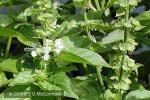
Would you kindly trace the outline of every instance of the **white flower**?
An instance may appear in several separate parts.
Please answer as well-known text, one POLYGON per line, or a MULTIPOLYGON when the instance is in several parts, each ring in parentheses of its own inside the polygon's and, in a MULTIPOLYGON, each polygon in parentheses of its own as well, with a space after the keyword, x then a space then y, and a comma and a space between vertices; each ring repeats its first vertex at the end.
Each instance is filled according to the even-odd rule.
POLYGON ((49 60, 50 56, 49 54, 44 54, 43 59, 47 61, 49 60))
POLYGON ((53 41, 54 40, 46 39, 46 46, 50 45, 53 41))
POLYGON ((54 40, 46 39, 46 43, 52 43, 53 41, 54 40))
POLYGON ((58 54, 61 52, 61 49, 54 49, 57 55, 58 54))
POLYGON ((36 51, 32 51, 31 53, 32 57, 36 57, 37 55, 36 51))
POLYGON ((49 54, 51 50, 51 47, 45 46, 47 47, 42 47, 42 53, 47 54, 49 54))
POLYGON ((36 48, 37 46, 37 44, 36 43, 32 43, 31 46, 31 47, 36 48))
POLYGON ((56 10, 59 6, 58 2, 54 2, 53 5, 53 6, 56 10))
POLYGON ((63 43, 62 39, 56 39, 55 42, 55 48, 57 49, 54 49, 57 54, 59 54, 60 53, 64 46, 63 47, 63 43))
POLYGON ((60 46, 58 45, 63 45, 63 43, 62 39, 56 39, 55 41, 55 45, 60 46))
POLYGON ((52 27, 55 29, 59 27, 61 27, 61 26, 57 24, 57 18, 54 22, 53 20, 52 27))

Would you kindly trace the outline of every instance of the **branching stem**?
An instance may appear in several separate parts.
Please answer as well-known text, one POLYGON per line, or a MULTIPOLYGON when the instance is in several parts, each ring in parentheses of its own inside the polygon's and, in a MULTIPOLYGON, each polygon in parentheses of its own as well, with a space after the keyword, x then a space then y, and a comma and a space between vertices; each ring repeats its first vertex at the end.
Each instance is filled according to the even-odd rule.
MULTIPOLYGON (((122 81, 122 77, 124 73, 123 70, 123 68, 122 68, 125 61, 125 57, 127 52, 127 49, 123 56, 121 64, 120 72, 119 81, 120 83, 122 81)), ((129 34, 129 29, 128 28, 124 26, 124 42, 125 46, 126 46, 127 43, 129 34)), ((127 7, 126 5, 125 12, 125 24, 129 19, 129 7, 128 0, 126 2, 127 7)), ((124 47, 126 48, 127 48, 127 47, 124 47)))

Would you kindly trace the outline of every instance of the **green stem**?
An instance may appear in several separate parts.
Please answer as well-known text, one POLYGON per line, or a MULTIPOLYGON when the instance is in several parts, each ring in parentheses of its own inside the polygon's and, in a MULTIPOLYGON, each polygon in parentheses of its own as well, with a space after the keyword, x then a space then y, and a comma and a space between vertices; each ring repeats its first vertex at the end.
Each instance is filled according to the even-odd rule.
MULTIPOLYGON (((127 52, 127 49, 125 53, 125 54, 124 54, 122 59, 120 71, 119 82, 123 81, 122 80, 122 78, 124 71, 123 73, 123 68, 122 67, 124 63, 126 54, 127 52)), ((124 27, 124 40, 125 48, 128 48, 126 47, 127 45, 127 44, 129 33, 129 29, 126 27, 124 27)), ((129 19, 129 7, 128 0, 126 1, 127 7, 125 9, 125 24, 129 19)))
POLYGON ((103 81, 101 73, 101 67, 97 66, 96 65, 96 69, 99 81, 102 87, 102 91, 104 92, 105 91, 105 87, 103 81))
POLYGON ((104 10, 105 4, 105 0, 102 0, 101 5, 101 9, 104 10))
MULTIPOLYGON (((12 37, 9 37, 6 49, 4 59, 7 59, 9 55, 10 48, 12 40, 12 37)), ((9 12, 11 12, 12 8, 12 0, 9 0, 9 12)))
POLYGON ((86 74, 89 74, 90 72, 86 64, 82 64, 85 70, 86 74))
POLYGON ((91 40, 92 40, 92 36, 90 32, 88 24, 88 20, 87 16, 86 9, 84 9, 84 19, 86 23, 87 27, 86 25, 86 30, 88 38, 91 40))
POLYGON ((9 12, 13 9, 12 6, 12 0, 9 0, 9 12))
POLYGON ((4 59, 7 59, 9 54, 11 44, 12 40, 12 37, 9 37, 6 49, 4 59))
POLYGON ((95 2, 96 7, 99 11, 100 9, 99 1, 98 0, 94 0, 95 2))
POLYGON ((43 45, 45 48, 46 44, 46 37, 44 37, 43 40, 43 45))

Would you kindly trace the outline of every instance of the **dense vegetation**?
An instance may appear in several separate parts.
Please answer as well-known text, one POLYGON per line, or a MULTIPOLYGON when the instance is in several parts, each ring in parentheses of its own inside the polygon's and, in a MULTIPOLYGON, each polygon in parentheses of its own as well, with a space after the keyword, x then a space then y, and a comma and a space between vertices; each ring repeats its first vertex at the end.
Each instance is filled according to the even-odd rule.
POLYGON ((17 100, 75 100, 73 99, 82 100, 150 100, 150 44, 150 0, 67 0, 64 4, 58 0, 0 0, 0 10, 5 10, 6 12, 0 14, 0 94, 0 100, 10 100, 8 99, 17 100), (24 95, 17 96, 13 94, 11 96, 9 93, 25 92, 32 93, 24 98, 24 95), (34 92, 45 92, 49 93, 50 92, 54 94, 50 96, 33 95, 34 92), (140 7, 145 7, 141 14, 136 9, 140 7), (61 92, 59 96, 55 95, 59 92, 61 92))

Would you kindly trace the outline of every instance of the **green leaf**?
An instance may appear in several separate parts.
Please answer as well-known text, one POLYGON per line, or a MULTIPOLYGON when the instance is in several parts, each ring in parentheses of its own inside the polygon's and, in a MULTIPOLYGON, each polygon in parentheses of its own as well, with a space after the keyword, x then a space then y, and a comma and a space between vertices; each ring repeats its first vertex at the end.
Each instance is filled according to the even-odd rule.
POLYGON ((145 88, 140 84, 136 82, 132 82, 130 85, 130 90, 133 90, 131 91, 136 90, 145 90, 145 88))
POLYGON ((74 35, 70 36, 66 36, 62 37, 64 48, 78 47, 83 48, 87 48, 91 43, 91 41, 86 37, 74 35))
POLYGON ((21 69, 21 67, 18 59, 14 59, 8 58, 10 59, 4 60, 4 61, 0 63, 0 67, 5 71, 14 73, 18 73, 21 69))
MULTIPOLYGON (((97 93, 93 94, 89 94, 84 96, 81 96, 79 100, 105 100, 105 97, 104 99, 103 94, 97 93)), ((117 100, 118 100, 118 99, 117 98, 117 100)))
POLYGON ((0 25, 1 27, 5 27, 9 25, 11 23, 12 23, 13 20, 7 15, 1 14, 0 13, 0 17, 1 21, 0 19, 0 25))
POLYGON ((140 14, 136 17, 135 16, 136 20, 142 21, 140 20, 150 20, 150 11, 146 11, 140 14))
POLYGON ((77 70, 76 66, 71 65, 68 67, 57 67, 54 71, 53 73, 63 72, 67 73, 65 72, 77 71, 77 70))
POLYGON ((73 87, 74 91, 76 92, 79 97, 79 100, 104 100, 103 96, 102 95, 101 88, 98 82, 93 78, 86 76, 81 76, 81 77, 79 76, 77 77, 72 79, 73 87))
POLYGON ((109 90, 106 90, 104 95, 105 99, 106 100, 122 100, 122 95, 118 93, 117 94, 113 93, 108 89, 109 90))
POLYGON ((77 77, 72 79, 73 88, 78 95, 80 96, 90 94, 94 94, 98 92, 100 93, 101 92, 101 88, 98 82, 94 79, 90 77, 86 76, 77 76, 77 77))
POLYGON ((110 68, 111 66, 107 63, 106 62, 100 55, 90 50, 82 48, 68 48, 70 49, 62 50, 61 52, 57 57, 65 60, 68 61, 80 63, 90 64, 91 65, 98 66, 102 66, 110 68))
POLYGON ((33 75, 32 71, 23 71, 19 73, 18 73, 15 78, 11 81, 9 85, 11 86, 18 85, 25 85, 31 83, 35 81, 34 79, 34 75, 33 75))
POLYGON ((124 34, 122 30, 116 29, 118 30, 115 30, 112 32, 107 35, 109 36, 107 36, 102 39, 102 43, 105 44, 107 44, 117 42, 121 40, 123 40, 124 36, 124 34))
POLYGON ((71 63, 71 62, 65 60, 59 59, 56 58, 55 61, 56 61, 56 65, 59 67, 65 67, 71 63))
POLYGON ((46 90, 59 90, 57 91, 61 90, 59 91, 63 90, 64 92, 64 96, 75 98, 78 98, 76 94, 74 92, 72 88, 71 80, 68 78, 64 72, 60 72, 58 73, 57 73, 51 76, 48 81, 44 80, 46 81, 39 81, 38 84, 41 89, 46 90))
POLYGON ((25 34, 20 34, 20 33, 15 31, 11 29, 0 27, 0 36, 11 37, 15 37, 22 43, 29 46, 33 43, 36 43, 37 41, 37 40, 32 38, 32 35, 27 34, 23 35, 25 34))
POLYGON ((17 32, 13 30, 6 28, 0 27, 0 36, 11 37, 18 37, 20 34, 17 32))
MULTIPOLYGON (((23 96, 27 95, 28 96, 28 98, 25 98, 20 95, 16 95, 15 97, 10 97, 9 93, 11 92, 12 94, 12 92, 17 93, 28 93, 32 92, 30 93, 37 92, 44 92, 42 91, 41 91, 39 87, 35 85, 31 84, 32 85, 18 85, 10 87, 3 91, 1 95, 0 93, 0 100, 34 100, 30 98, 32 97, 30 97, 29 98, 28 94, 26 94, 23 96)), ((35 100, 37 100, 37 99, 33 99, 35 100)), ((48 99, 43 99, 46 100, 48 99)), ((43 100, 42 98, 41 100, 43 100)))
POLYGON ((1 68, 0 69, 0 88, 6 84, 7 83, 7 79, 1 68))
POLYGON ((114 4, 116 0, 109 0, 107 3, 107 8, 108 8, 114 5, 114 4))
POLYGON ((132 91, 125 96, 124 100, 150 100, 150 91, 146 90, 135 90, 137 91, 132 91))
POLYGON ((9 2, 9 0, 1 0, 0 3, 0 5, 4 4, 9 2))

